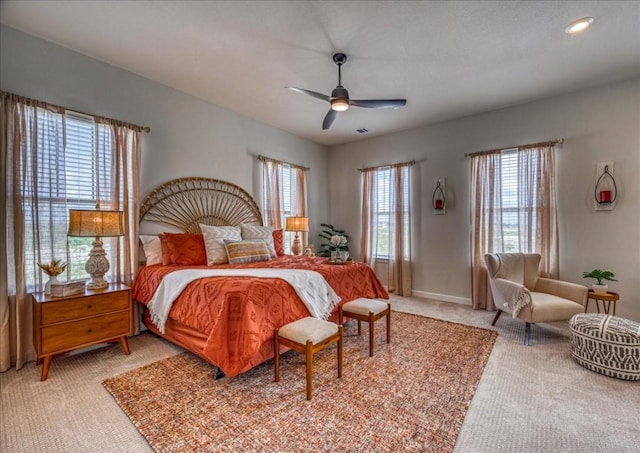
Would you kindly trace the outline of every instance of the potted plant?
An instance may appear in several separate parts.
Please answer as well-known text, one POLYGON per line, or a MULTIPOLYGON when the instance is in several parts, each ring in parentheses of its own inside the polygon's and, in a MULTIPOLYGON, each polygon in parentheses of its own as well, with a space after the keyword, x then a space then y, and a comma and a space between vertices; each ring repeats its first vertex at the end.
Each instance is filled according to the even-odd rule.
POLYGON ((608 289, 608 285, 603 281, 616 281, 614 273, 605 270, 595 269, 590 272, 583 272, 583 278, 592 278, 598 281, 592 285, 593 289, 596 293, 606 294, 608 289))
POLYGON ((321 225, 324 229, 319 235, 320 239, 325 241, 321 245, 317 256, 330 257, 332 252, 336 253, 339 251, 348 251, 349 249, 346 244, 349 237, 344 230, 336 229, 333 225, 329 224, 321 223, 321 225), (334 244, 331 239, 335 236, 341 236, 345 238, 345 242, 342 244, 334 244))
POLYGON ((51 283, 58 283, 57 276, 64 272, 67 266, 67 264, 61 260, 57 260, 53 259, 50 263, 43 263, 45 264, 38 263, 38 266, 42 269, 44 273, 50 277, 45 286, 45 295, 50 295, 51 291, 51 283))

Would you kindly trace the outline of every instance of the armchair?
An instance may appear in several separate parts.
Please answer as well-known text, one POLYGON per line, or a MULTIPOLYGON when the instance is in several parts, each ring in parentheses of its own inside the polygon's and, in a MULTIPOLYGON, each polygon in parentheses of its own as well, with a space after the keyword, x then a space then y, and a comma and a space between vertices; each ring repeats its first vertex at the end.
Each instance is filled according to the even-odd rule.
POLYGON ((508 312, 514 317, 525 321, 525 333, 524 344, 528 346, 529 342, 531 324, 542 322, 549 322, 569 320, 573 315, 584 311, 584 305, 587 299, 588 288, 582 285, 539 277, 539 270, 540 254, 512 253, 485 254, 485 262, 488 272, 489 282, 495 305, 498 311, 492 323, 493 327, 503 312, 508 312))

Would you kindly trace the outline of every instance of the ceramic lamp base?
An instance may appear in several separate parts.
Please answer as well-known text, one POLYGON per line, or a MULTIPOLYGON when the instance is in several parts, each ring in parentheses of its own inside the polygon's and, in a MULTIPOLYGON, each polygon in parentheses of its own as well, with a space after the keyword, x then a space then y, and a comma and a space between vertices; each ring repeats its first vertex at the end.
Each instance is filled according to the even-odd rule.
POLYGON ((89 255, 89 258, 85 266, 85 269, 92 279, 87 284, 87 289, 91 289, 93 290, 106 288, 110 285, 104 278, 104 276, 108 271, 110 267, 109 263, 106 257, 106 253, 103 248, 103 242, 98 237, 93 243, 93 247, 89 255))
POLYGON ((299 255, 302 253, 302 249, 300 237, 298 232, 296 232, 295 235, 291 250, 294 255, 299 255))

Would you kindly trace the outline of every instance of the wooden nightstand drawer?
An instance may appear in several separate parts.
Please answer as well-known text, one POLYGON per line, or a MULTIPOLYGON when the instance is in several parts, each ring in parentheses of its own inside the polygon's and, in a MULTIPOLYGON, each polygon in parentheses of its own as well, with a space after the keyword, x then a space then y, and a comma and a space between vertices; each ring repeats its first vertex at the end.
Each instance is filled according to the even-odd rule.
POLYGON ((44 354, 62 351, 94 343, 102 340, 109 339, 130 334, 130 313, 126 311, 91 318, 44 327, 42 328, 42 353, 44 354))
POLYGON ((60 297, 54 297, 40 293, 32 293, 33 327, 33 342, 37 356, 37 363, 43 362, 41 382, 47 379, 50 366, 54 356, 94 344, 119 340, 125 354, 130 354, 126 336, 133 334, 133 321, 131 288, 120 283, 111 283, 107 288, 95 290, 86 289, 83 294, 60 297))
POLYGON ((121 310, 126 310, 129 306, 129 292, 124 291, 114 293, 94 295, 90 297, 79 297, 75 299, 65 300, 60 302, 43 304, 42 309, 42 322, 43 326, 49 325, 55 323, 83 318, 121 310))

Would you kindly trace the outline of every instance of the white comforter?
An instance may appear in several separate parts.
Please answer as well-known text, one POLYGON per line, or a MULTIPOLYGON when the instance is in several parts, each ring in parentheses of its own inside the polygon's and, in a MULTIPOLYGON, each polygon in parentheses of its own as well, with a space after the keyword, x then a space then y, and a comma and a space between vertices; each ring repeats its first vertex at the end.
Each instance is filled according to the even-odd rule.
POLYGON ((279 269, 193 269, 191 270, 178 270, 166 275, 161 282, 147 306, 150 313, 152 322, 156 325, 162 334, 165 330, 165 324, 172 305, 187 285, 197 279, 221 276, 244 276, 262 278, 279 278, 290 284, 310 312, 311 316, 325 320, 329 317, 333 309, 340 300, 338 295, 319 272, 307 270, 279 269))

